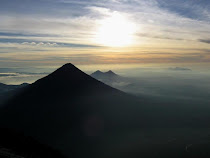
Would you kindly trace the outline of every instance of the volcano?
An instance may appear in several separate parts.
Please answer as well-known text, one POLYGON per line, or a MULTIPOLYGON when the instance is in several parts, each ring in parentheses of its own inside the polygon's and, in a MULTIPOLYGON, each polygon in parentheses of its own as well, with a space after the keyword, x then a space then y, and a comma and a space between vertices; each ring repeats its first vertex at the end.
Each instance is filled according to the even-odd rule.
POLYGON ((41 142, 49 145, 64 152, 66 154, 72 156, 74 150, 76 150, 85 142, 90 138, 97 139, 104 136, 105 133, 122 128, 135 125, 137 123, 133 120, 139 120, 135 117, 141 116, 137 113, 136 108, 140 107, 141 101, 136 98, 118 90, 108 86, 101 82, 93 78, 80 70, 72 64, 69 63, 64 65, 49 75, 28 86, 20 93, 11 99, 1 110, 0 119, 1 127, 11 128, 33 137, 41 142))
MULTIPOLYGON (((199 110, 192 106, 190 110, 182 107, 172 107, 164 105, 156 105, 146 100, 132 96, 111 87, 93 78, 80 70, 71 63, 64 65, 49 75, 36 81, 35 83, 29 85, 6 104, 0 111, 0 127, 9 128, 23 133, 34 138, 39 141, 61 151, 63 153, 69 157, 102 157, 105 151, 113 142, 113 140, 117 141, 117 137, 118 133, 124 133, 138 129, 159 127, 178 127, 201 126, 205 127, 209 126, 207 119, 208 112, 203 110, 202 116, 196 114, 199 110)), ((124 140, 124 136, 120 136, 120 143, 124 140)))

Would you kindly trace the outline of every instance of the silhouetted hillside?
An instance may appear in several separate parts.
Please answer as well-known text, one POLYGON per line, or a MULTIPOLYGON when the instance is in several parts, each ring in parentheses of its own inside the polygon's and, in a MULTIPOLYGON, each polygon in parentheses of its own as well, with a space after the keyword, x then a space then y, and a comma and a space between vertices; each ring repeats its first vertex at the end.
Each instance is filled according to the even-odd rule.
MULTIPOLYGON (((122 155, 115 155, 121 152, 118 148, 120 144, 126 144, 126 150, 133 151, 128 148, 127 144, 136 142, 139 135, 135 138, 137 131, 142 129, 163 128, 168 128, 209 127, 209 107, 191 107, 190 105, 186 107, 177 106, 173 107, 169 105, 157 105, 146 100, 134 97, 108 86, 84 73, 72 64, 66 64, 51 74, 43 78, 28 86, 0 110, 0 122, 2 127, 6 127, 21 131, 28 135, 33 137, 41 142, 49 145, 54 148, 59 150, 70 157, 117 157, 122 157, 122 155), (111 148, 113 143, 119 144, 111 148)), ((125 156, 123 157, 135 157, 135 154, 125 156)), ((135 151, 139 148, 135 146, 135 151)))
MULTIPOLYGON (((121 126, 130 126, 128 119, 136 120, 131 113, 134 109, 125 105, 132 104, 137 105, 136 101, 132 100, 134 98, 122 92, 108 86, 84 73, 71 64, 66 64, 51 74, 41 79, 30 85, 21 93, 8 103, 2 111, 1 120, 4 120, 2 124, 7 127, 10 127, 22 131, 28 135, 32 136, 44 143, 49 144, 54 147, 65 151, 65 153, 72 154, 74 150, 78 149, 77 144, 85 140, 90 136, 97 137, 103 135, 104 130, 108 131, 114 128, 121 128, 121 126)), ((139 117, 137 112, 135 117, 139 117)))
POLYGON ((46 157, 55 158, 64 158, 64 156, 58 151, 49 147, 49 146, 39 143, 39 142, 32 138, 24 135, 21 133, 16 132, 8 129, 4 129, 0 128, 0 157, 3 158, 48 158, 46 157))

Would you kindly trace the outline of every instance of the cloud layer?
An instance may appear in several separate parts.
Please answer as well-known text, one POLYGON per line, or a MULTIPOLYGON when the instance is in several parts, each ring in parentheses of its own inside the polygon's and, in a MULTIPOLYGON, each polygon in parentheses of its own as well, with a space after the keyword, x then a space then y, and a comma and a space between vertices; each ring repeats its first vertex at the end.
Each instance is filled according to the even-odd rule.
POLYGON ((21 62, 15 56, 19 56, 23 62, 27 62, 31 61, 30 56, 33 56, 37 63, 50 62, 53 57, 59 59, 66 58, 64 54, 68 53, 68 59, 75 63, 75 54, 91 54, 93 59, 86 58, 87 64, 96 63, 95 58, 104 63, 104 56, 106 56, 106 62, 115 63, 147 62, 151 63, 156 62, 208 62, 209 58, 210 42, 209 38, 210 34, 210 2, 206 1, 188 0, 189 1, 177 0, 92 0, 39 0, 35 1, 19 0, 10 1, 2 0, 0 7, 0 60, 3 62, 21 62), (118 48, 118 49, 101 46, 95 38, 100 22, 115 12, 121 14, 135 24, 137 29, 135 35, 135 42, 128 48, 118 48), (126 53, 126 57, 121 54, 126 53))

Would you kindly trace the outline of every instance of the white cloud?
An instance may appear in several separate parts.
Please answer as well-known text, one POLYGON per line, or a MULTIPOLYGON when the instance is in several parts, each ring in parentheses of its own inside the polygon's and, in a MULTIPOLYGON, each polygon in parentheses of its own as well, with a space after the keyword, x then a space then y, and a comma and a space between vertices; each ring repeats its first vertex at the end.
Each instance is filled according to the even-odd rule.
MULTIPOLYGON (((12 36, 0 35, 0 39, 21 39, 22 44, 14 43, 0 43, 0 47, 5 47, 0 51, 22 51, 26 52, 33 49, 40 49, 57 50, 59 43, 93 44, 95 44, 93 40, 98 26, 98 22, 103 19, 110 16, 115 12, 118 12, 130 20, 138 28, 136 34, 136 46, 141 48, 145 45, 151 47, 155 44, 163 48, 168 45, 172 48, 188 46, 193 48, 195 47, 210 48, 204 43, 200 43, 197 39, 208 39, 210 35, 209 29, 210 25, 208 18, 210 18, 210 11, 199 6, 192 6, 193 11, 206 18, 201 19, 191 18, 171 11, 165 8, 161 8, 157 0, 92 0, 88 1, 62 0, 55 3, 65 3, 65 7, 57 8, 56 9, 56 13, 52 14, 47 12, 44 14, 29 14, 18 13, 0 14, 0 32, 20 33, 27 34, 31 34, 34 36, 22 36, 16 35, 12 36), (57 15, 57 12, 62 12, 62 14, 57 15), (75 8, 71 10, 71 9, 75 4, 75 8), (138 36, 140 35, 150 35, 148 36, 138 36), (40 34, 44 36, 35 36, 40 34), (173 42, 169 40, 173 38, 173 42)), ((187 7, 188 2, 183 3, 184 7, 187 7)), ((111 51, 108 49, 104 49, 101 51, 111 51)), ((172 52, 175 51, 171 49, 172 52)))

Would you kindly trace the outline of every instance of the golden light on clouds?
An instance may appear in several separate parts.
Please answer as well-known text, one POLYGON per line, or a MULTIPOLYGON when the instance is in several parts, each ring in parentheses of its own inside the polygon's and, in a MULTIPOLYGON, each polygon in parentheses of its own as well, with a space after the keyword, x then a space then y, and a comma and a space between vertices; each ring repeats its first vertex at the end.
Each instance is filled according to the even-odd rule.
POLYGON ((134 35, 136 31, 136 27, 135 24, 128 20, 128 18, 117 12, 115 12, 109 17, 104 19, 99 22, 99 27, 97 32, 96 33, 96 42, 100 44, 105 46, 116 47, 120 47, 132 45, 134 41, 134 35))

